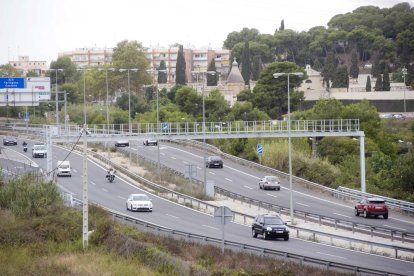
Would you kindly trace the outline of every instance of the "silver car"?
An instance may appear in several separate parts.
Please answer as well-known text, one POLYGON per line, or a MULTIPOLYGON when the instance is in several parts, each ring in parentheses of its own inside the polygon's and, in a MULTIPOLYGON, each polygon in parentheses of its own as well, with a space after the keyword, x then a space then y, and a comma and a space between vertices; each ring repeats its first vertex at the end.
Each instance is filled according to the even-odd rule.
POLYGON ((264 190, 269 189, 277 190, 280 191, 280 181, 278 177, 276 176, 265 176, 259 180, 259 188, 264 190))

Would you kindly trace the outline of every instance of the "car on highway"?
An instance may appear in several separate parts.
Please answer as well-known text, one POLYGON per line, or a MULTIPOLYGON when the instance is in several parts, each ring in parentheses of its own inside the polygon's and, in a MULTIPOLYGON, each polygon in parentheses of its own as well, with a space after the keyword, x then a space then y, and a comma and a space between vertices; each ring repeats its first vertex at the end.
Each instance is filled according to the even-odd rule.
POLYGON ((147 211, 152 212, 153 208, 152 200, 146 195, 144 194, 130 194, 126 202, 126 209, 132 211, 147 211))
POLYGON ((3 138, 3 144, 4 146, 9 145, 17 145, 17 139, 15 137, 7 136, 3 138))
POLYGON ((265 176, 259 180, 259 189, 264 189, 262 190, 271 189, 280 191, 281 186, 280 185, 280 181, 278 177, 276 176, 265 176))
POLYGON ((388 219, 389 212, 388 211, 388 207, 385 200, 380 198, 364 198, 359 201, 355 206, 355 216, 359 216, 361 213, 366 218, 373 215, 375 217, 381 216, 385 219, 388 219))
POLYGON ((42 144, 34 144, 32 148, 32 157, 35 158, 39 157, 46 158, 47 156, 47 150, 46 145, 42 144))
POLYGON ((272 238, 282 238, 286 241, 290 240, 289 239, 289 234, 290 230, 288 226, 283 221, 279 215, 275 214, 264 214, 256 216, 252 225, 252 236, 256 239, 258 235, 262 235, 265 240, 272 238))
POLYGON ((115 147, 129 147, 129 141, 125 140, 120 140, 115 142, 115 147))
POLYGON ((143 145, 148 146, 152 145, 157 146, 158 144, 158 140, 154 138, 147 138, 147 139, 143 141, 143 145))
POLYGON ((223 161, 220 156, 210 156, 206 158, 206 167, 209 168, 215 167, 219 168, 223 168, 223 161))

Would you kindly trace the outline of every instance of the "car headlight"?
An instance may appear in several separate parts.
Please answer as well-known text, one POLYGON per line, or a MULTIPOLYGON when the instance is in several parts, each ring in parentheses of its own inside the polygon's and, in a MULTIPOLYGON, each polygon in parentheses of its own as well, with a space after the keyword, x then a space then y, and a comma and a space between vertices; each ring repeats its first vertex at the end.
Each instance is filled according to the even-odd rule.
POLYGON ((286 232, 290 232, 290 231, 289 227, 286 227, 285 230, 286 232))
POLYGON ((272 231, 272 228, 271 227, 267 227, 266 230, 268 231, 272 231))

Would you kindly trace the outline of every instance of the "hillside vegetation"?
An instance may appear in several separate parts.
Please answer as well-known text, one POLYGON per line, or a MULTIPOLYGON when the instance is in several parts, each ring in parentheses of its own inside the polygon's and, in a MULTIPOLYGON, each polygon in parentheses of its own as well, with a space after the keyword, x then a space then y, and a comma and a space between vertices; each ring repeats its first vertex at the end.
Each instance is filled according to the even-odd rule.
POLYGON ((112 275, 251 275, 345 275, 293 263, 227 250, 222 256, 220 248, 141 232, 131 227, 116 223, 101 208, 89 206, 89 229, 94 231, 90 237, 88 250, 82 249, 82 213, 74 209, 65 207, 54 184, 50 182, 38 182, 28 177, 21 177, 8 183, 0 182, 0 275, 112 275))

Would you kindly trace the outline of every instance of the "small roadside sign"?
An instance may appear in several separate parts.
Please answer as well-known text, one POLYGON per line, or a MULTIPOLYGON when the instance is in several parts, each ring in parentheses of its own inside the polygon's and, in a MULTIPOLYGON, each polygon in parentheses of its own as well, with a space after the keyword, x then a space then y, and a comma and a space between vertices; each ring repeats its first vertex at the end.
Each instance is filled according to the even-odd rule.
POLYGON ((222 225, 222 253, 224 253, 224 242, 225 244, 224 237, 224 225, 232 221, 233 217, 233 213, 230 208, 229 208, 225 206, 221 206, 217 208, 214 213, 214 220, 222 225))
POLYGON ((263 146, 260 142, 258 145, 257 143, 257 153, 260 157, 262 155, 263 151, 263 146))

